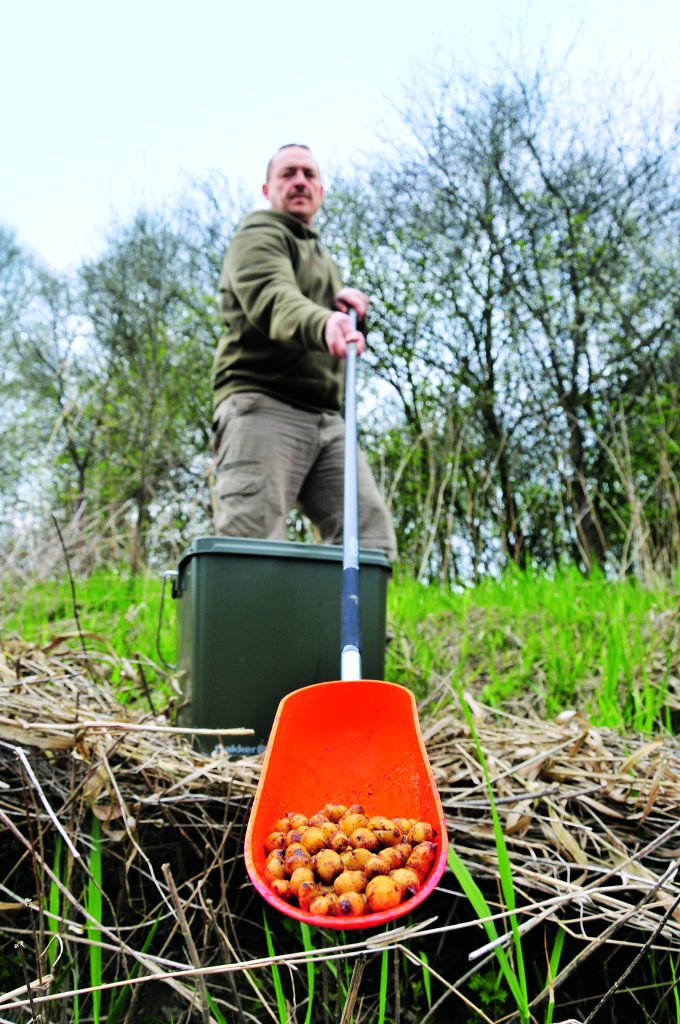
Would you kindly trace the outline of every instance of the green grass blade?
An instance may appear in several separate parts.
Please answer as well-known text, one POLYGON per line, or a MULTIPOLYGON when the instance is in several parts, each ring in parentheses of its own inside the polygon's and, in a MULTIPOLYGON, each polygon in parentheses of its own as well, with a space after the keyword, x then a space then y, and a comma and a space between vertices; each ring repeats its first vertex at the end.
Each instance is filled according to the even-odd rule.
MULTIPOLYGON (((494 921, 490 920, 492 912, 483 894, 466 866, 453 847, 449 846, 447 862, 477 916, 481 921, 490 941, 499 940, 499 934, 494 921)), ((522 1003, 523 996, 518 979, 513 969, 505 950, 498 945, 494 950, 494 954, 502 971, 507 984, 518 1006, 522 1003)))
POLYGON ((95 921, 88 919, 86 931, 91 944, 89 950, 90 983, 96 989, 92 994, 92 1003, 94 1024, 101 1024, 101 998, 102 970, 101 929, 95 922, 102 922, 102 871, 101 848, 101 832, 99 820, 93 815, 91 831, 91 849, 89 859, 89 875, 86 887, 85 905, 88 913, 95 921))
POLYGON ((428 1006, 428 1010, 432 1005, 432 1000, 431 981, 430 974, 428 969, 429 965, 429 960, 426 952, 420 950, 419 957, 423 964, 423 968, 422 972, 424 989, 428 1006))
POLYGON ((669 958, 670 968, 673 985, 673 995, 675 1007, 676 1023, 680 1024, 680 995, 674 955, 670 953, 669 958))
POLYGON ((552 1024, 555 1006, 553 993, 551 987, 553 979, 557 976, 559 969, 559 965, 564 945, 566 934, 562 928, 558 928, 549 961, 548 976, 545 983, 545 988, 550 990, 549 1002, 546 1012, 544 1024, 552 1024))
MULTIPOLYGON (((310 961, 306 966, 307 978, 308 1006, 304 1024, 311 1024, 314 1005, 314 997, 316 972, 314 963, 310 961)), ((312 941, 310 928, 306 923, 301 922, 300 927, 302 938, 303 947, 306 952, 312 952, 315 948, 312 941)))
MULTIPOLYGON (((128 985, 118 991, 113 998, 107 1012, 106 1019, 106 1024, 118 1024, 122 1019, 126 1005, 131 993, 131 989, 128 985)), ((160 913, 153 923, 142 946, 141 952, 143 954, 147 952, 152 942, 160 921, 160 913)), ((136 977, 139 973, 141 966, 139 962, 135 960, 128 970, 128 977, 130 980, 136 977)))
MULTIPOLYGON (((493 799, 491 784, 485 762, 484 768, 491 804, 491 808, 501 887, 506 908, 511 912, 509 918, 513 938, 516 968, 516 973, 522 993, 522 1000, 517 1005, 523 1020, 529 1020, 529 1002, 523 953, 518 921, 515 913, 516 903, 511 864, 501 821, 493 799)), ((483 757, 480 744, 479 751, 483 757)))
MULTIPOLYGON (((207 990, 206 993, 206 997, 211 1013, 215 1018, 218 1024, 229 1024, 229 1021, 226 1019, 217 1006, 214 999, 207 990)), ((106 1024, 109 1024, 108 1020, 106 1024)))
MULTIPOLYGON (((73 1019, 72 1024, 80 1024, 80 1014, 79 997, 76 993, 74 997, 73 1008, 73 1019)), ((75 963, 73 969, 73 988, 78 990, 80 982, 80 976, 77 963, 75 963)))
MULTIPOLYGON (((283 991, 278 965, 272 963, 271 970, 275 991, 280 1024, 286 1024, 288 1017, 286 1002, 283 991)), ((272 935, 268 923, 266 914, 263 914, 264 926, 267 948, 270 957, 275 957, 275 953, 272 935)))
MULTIPOLYGON (((528 1022, 530 1017, 529 1000, 521 938, 516 913, 516 903, 511 864, 501 820, 496 807, 491 779, 489 774, 487 762, 476 730, 472 714, 459 682, 454 682, 463 711, 474 742, 479 763, 483 771, 491 812, 501 888, 506 908, 510 911, 509 919, 513 940, 516 970, 509 969, 516 982, 516 987, 512 989, 517 1005, 521 1022, 528 1022)), ((500 949, 493 950, 497 955, 500 949)))
MULTIPOLYGON (((379 990, 378 1024, 384 1024, 386 1012, 389 969, 389 952, 386 948, 381 954, 379 990)), ((385 930, 389 931, 389 927, 385 930)))
MULTIPOLYGON (((60 892, 55 880, 51 880, 48 893, 48 909, 49 913, 47 926, 51 939, 55 939, 59 932, 60 892)), ((56 878, 61 879, 62 836, 57 835, 55 842, 53 873, 56 878)), ((48 948, 48 960, 51 971, 54 967, 58 951, 58 942, 50 941, 48 948)))

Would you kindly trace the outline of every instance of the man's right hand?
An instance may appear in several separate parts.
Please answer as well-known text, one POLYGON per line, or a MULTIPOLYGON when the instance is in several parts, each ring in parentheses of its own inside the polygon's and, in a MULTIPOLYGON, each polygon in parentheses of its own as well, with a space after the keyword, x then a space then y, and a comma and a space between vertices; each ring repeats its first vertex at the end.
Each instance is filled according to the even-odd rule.
POLYGON ((343 312, 333 312, 325 323, 324 332, 324 339, 331 355, 341 358, 345 358, 347 354, 347 345, 355 342, 357 355, 361 355, 365 349, 365 340, 364 335, 353 327, 349 315, 343 312))

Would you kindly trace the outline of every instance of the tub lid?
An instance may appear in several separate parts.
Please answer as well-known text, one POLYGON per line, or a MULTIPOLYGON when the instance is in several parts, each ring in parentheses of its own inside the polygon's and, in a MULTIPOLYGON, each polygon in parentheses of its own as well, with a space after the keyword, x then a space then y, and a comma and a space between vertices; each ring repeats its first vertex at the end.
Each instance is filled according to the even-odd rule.
MULTIPOLYGON (((343 562, 343 547, 338 545, 314 544, 295 542, 284 542, 261 539, 217 536, 202 536, 194 539, 179 561, 179 570, 190 558, 204 555, 235 556, 252 556, 256 557, 298 559, 325 562, 343 562)), ((391 563, 386 553, 380 549, 361 548, 359 554, 359 565, 380 566, 391 571, 391 563)))

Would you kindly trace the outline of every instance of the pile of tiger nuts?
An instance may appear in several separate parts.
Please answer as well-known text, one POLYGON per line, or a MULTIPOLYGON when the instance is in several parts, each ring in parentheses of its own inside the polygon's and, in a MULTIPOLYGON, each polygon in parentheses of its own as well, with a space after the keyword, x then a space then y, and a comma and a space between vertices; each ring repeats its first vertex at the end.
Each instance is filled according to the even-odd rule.
POLYGON ((410 818, 367 817, 360 803, 351 806, 329 803, 310 817, 290 811, 272 824, 272 829, 265 840, 266 863, 264 876, 273 893, 315 916, 340 916, 353 917, 390 910, 410 898, 422 887, 437 858, 435 831, 430 823, 410 818))

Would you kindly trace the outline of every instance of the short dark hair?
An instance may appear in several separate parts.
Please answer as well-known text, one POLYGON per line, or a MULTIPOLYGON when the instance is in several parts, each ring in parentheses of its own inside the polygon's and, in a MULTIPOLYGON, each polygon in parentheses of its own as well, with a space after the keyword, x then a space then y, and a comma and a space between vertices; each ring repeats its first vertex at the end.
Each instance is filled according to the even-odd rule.
POLYGON ((295 143, 281 145, 272 156, 268 162, 266 170, 266 176, 265 181, 269 180, 272 164, 277 155, 282 151, 289 148, 301 148, 306 150, 311 153, 311 147, 305 144, 295 143))

